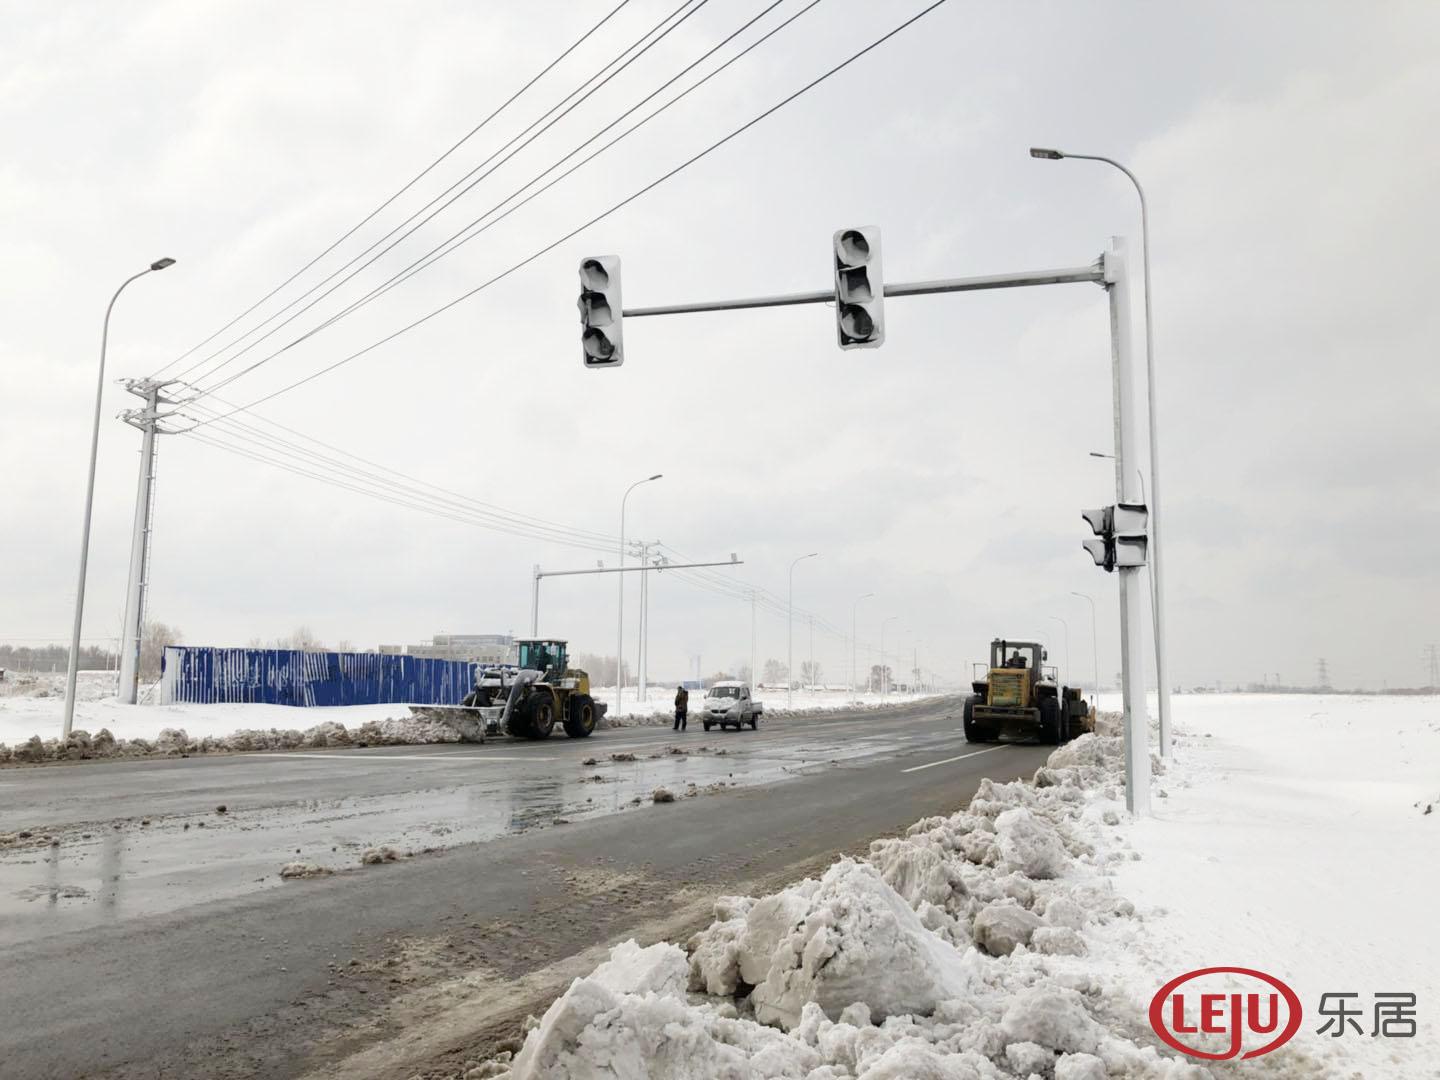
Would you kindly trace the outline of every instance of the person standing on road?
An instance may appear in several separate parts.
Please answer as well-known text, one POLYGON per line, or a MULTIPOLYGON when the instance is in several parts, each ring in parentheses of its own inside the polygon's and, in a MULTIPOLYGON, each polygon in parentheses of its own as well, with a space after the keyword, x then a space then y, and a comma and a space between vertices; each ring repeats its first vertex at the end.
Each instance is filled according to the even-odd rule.
POLYGON ((686 730, 688 706, 688 692, 682 685, 677 687, 677 691, 674 702, 675 712, 675 719, 674 730, 682 732, 686 730))

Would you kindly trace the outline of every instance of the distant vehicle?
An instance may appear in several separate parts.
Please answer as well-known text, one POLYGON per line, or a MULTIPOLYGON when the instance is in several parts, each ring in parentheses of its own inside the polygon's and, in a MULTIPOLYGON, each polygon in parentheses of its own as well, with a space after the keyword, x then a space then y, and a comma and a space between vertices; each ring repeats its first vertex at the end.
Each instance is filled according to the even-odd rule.
POLYGON ((459 706, 411 706, 415 715, 441 720, 457 729, 465 741, 484 741, 486 734, 505 734, 535 740, 548 738, 557 722, 571 738, 589 737, 606 711, 606 705, 592 700, 588 673, 568 666, 567 641, 551 639, 518 639, 518 665, 479 666, 476 670, 475 686, 459 706))
POLYGON ((1054 667, 1045 667, 1046 652, 1039 643, 996 639, 991 642, 989 667, 985 678, 972 682, 974 693, 965 700, 963 711, 963 729, 968 742, 992 742, 1002 738, 1032 738, 1042 743, 1061 744, 1092 728, 1092 717, 1079 689, 1059 686, 1054 667))
POLYGON ((716 682, 708 689, 700 710, 704 728, 707 732, 715 725, 725 728, 733 726, 738 732, 747 722, 753 731, 758 729, 758 722, 763 714, 763 705, 752 698, 748 684, 736 681, 716 682))

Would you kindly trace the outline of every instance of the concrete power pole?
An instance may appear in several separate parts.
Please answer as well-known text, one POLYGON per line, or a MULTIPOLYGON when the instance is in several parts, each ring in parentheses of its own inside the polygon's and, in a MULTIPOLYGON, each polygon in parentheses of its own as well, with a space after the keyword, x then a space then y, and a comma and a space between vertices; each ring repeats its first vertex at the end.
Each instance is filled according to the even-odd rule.
POLYGON ((126 382, 127 391, 145 399, 143 409, 129 410, 121 415, 125 422, 142 430, 142 440, 136 505, 132 531, 132 541, 119 672, 118 700, 124 704, 137 704, 141 645, 149 578, 150 551, 153 533, 154 484, 156 461, 159 405, 173 403, 159 395, 165 383, 146 380, 126 382))

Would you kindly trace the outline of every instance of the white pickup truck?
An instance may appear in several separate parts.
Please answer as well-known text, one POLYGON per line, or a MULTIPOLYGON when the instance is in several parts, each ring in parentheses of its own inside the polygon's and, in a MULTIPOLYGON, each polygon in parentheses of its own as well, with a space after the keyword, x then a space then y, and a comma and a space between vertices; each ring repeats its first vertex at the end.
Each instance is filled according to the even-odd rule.
POLYGON ((701 706, 701 718, 706 732, 716 725, 724 728, 733 726, 738 731, 747 723, 753 731, 758 728, 758 722, 763 712, 763 705, 752 698, 748 684, 741 682, 728 681, 714 683, 708 690, 701 706))

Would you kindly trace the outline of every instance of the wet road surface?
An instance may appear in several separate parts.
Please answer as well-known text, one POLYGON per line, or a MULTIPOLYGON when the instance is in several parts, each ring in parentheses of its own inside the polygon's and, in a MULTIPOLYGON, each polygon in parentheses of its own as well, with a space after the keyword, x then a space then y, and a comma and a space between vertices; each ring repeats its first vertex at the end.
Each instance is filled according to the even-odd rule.
MULTIPOLYGON (((446 987, 450 999, 537 980, 530 997, 543 998, 541 973, 604 942, 661 933, 657 923, 685 906, 699 926, 713 895, 776 886, 924 816, 961 807, 982 778, 1028 776, 1046 757, 1043 746, 973 747, 960 732, 958 700, 948 699, 888 710, 762 722, 759 733, 619 727, 585 740, 291 752, 0 771, 1 829, 32 833, 0 853, 0 1059, 8 1076, 300 1076, 336 1063, 437 1012, 405 1013, 428 988, 446 987), (281 880, 279 869, 294 861, 332 872, 305 880, 281 880), (363 850, 392 847, 399 860, 361 867, 363 850), (652 805, 657 786, 675 793, 677 804, 652 805)), ((479 1003, 425 1052, 442 1063, 510 1014, 479 1003)), ((518 989, 499 998, 520 1008, 534 1004, 518 989)))

